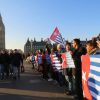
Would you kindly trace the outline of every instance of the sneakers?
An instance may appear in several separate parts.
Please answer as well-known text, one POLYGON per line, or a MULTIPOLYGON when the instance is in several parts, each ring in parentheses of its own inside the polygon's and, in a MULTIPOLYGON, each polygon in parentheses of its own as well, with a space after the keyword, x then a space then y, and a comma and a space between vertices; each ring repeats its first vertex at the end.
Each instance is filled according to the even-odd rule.
POLYGON ((51 78, 48 79, 49 82, 54 80, 51 78))

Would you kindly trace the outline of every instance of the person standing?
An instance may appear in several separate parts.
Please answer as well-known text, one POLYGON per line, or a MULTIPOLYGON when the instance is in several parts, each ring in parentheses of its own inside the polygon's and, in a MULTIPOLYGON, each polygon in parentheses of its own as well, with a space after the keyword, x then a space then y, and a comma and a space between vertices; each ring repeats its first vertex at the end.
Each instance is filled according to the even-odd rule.
POLYGON ((91 40, 89 40, 88 42, 87 40, 86 46, 87 54, 91 55, 100 54, 100 49, 98 49, 96 40, 95 42, 91 40))
POLYGON ((4 70, 6 74, 6 78, 8 79, 9 75, 10 63, 10 58, 9 54, 7 50, 4 50, 4 62, 5 60, 4 65, 4 70))
POLYGON ((62 65, 62 60, 63 60, 61 56, 62 50, 62 45, 61 44, 57 44, 57 49, 56 56, 58 59, 60 66, 57 67, 61 67, 58 71, 57 75, 58 77, 58 82, 60 86, 61 86, 65 85, 66 81, 65 83, 65 78, 62 72, 62 67, 61 63, 62 65))
POLYGON ((16 48, 14 51, 12 62, 12 64, 14 71, 13 69, 14 73, 14 79, 16 79, 16 73, 19 79, 20 77, 20 70, 21 64, 23 67, 23 60, 22 56, 18 51, 16 48), (18 73, 17 74, 17 72, 18 72, 18 73))
POLYGON ((5 66, 4 68, 5 61, 4 52, 4 50, 0 50, 0 79, 3 80, 4 78, 4 70, 5 66))
POLYGON ((32 69, 34 69, 35 59, 35 54, 32 54, 32 60, 31 58, 32 64, 32 69))
MULTIPOLYGON (((65 70, 65 78, 67 79, 68 83, 68 90, 66 92, 67 95, 71 95, 74 91, 73 86, 73 76, 72 72, 74 69, 75 68, 70 68, 70 64, 69 67, 67 64, 67 68, 63 70, 65 70)), ((68 54, 72 55, 71 44, 72 43, 68 42, 66 44, 66 55, 70 55, 68 54)), ((72 57, 72 56, 71 55, 71 57, 72 57)))
POLYGON ((75 99, 78 100, 83 100, 83 96, 82 85, 82 73, 81 60, 81 56, 84 54, 86 54, 86 49, 81 46, 80 41, 79 39, 74 39, 72 44, 74 51, 73 49, 73 53, 72 56, 74 61, 75 67, 75 88, 76 92, 75 99))

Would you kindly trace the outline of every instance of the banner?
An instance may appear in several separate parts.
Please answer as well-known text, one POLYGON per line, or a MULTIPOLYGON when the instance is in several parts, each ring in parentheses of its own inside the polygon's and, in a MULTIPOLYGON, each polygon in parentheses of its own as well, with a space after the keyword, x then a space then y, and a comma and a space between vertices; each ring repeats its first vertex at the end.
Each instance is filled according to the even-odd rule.
POLYGON ((65 68, 75 68, 74 62, 72 56, 70 52, 65 52, 67 53, 62 53, 62 69, 65 68))
POLYGON ((55 71, 56 70, 61 70, 61 66, 62 66, 59 60, 58 61, 58 57, 54 54, 52 55, 50 55, 52 63, 52 65, 55 71))
POLYGON ((68 67, 67 62, 66 54, 64 53, 61 54, 62 60, 62 69, 67 68, 68 67))
POLYGON ((94 55, 90 56, 88 55, 84 55, 81 57, 82 61, 82 82, 84 97, 88 100, 100 100, 100 55, 94 55))

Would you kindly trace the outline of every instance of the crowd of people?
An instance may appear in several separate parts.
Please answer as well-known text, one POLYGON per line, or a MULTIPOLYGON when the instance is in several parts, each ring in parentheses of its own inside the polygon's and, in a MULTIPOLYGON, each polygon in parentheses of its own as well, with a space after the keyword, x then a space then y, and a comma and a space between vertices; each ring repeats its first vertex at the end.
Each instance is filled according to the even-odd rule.
MULTIPOLYGON (((56 45, 51 48, 48 47, 48 44, 45 49, 41 49, 36 51, 31 57, 32 69, 38 68, 37 69, 38 71, 42 73, 42 78, 49 81, 53 81, 60 86, 66 86, 66 94, 68 95, 72 95, 74 94, 75 99, 78 100, 83 100, 82 80, 82 74, 81 57, 83 55, 87 55, 85 54, 91 55, 100 54, 100 36, 98 37, 90 39, 92 40, 87 41, 85 45, 83 47, 81 44, 80 39, 73 39, 73 41, 71 43, 67 41, 64 49, 63 46, 59 44, 56 45), (62 63, 64 59, 62 59, 62 53, 70 53, 70 54, 72 57, 75 67, 76 68, 71 68, 68 64, 66 68, 62 68, 62 63)), ((16 48, 15 50, 11 50, 9 53, 7 50, 1 50, 0 53, 0 80, 8 79, 10 77, 16 80, 17 78, 20 79, 20 75, 21 69, 23 66, 23 57, 21 53, 20 54, 16 48)))
POLYGON ((10 50, 10 52, 7 50, 1 50, 0 53, 0 80, 3 80, 11 78, 15 80, 18 78, 19 79, 20 78, 20 74, 21 70, 20 72, 21 66, 23 66, 23 57, 21 53, 19 53, 17 49, 14 50, 10 50))
POLYGON ((67 41, 65 46, 65 50, 60 44, 56 44, 58 45, 51 48, 48 48, 48 46, 46 46, 45 50, 39 49, 41 50, 36 51, 36 53, 32 55, 32 61, 33 69, 37 66, 38 71, 42 73, 42 78, 49 81, 54 81, 60 85, 58 86, 66 86, 66 94, 69 95, 73 95, 74 93, 74 98, 77 100, 83 100, 83 96, 82 83, 82 74, 81 57, 83 55, 87 55, 85 54, 91 55, 100 54, 100 38, 99 40, 96 36, 96 38, 92 38, 91 40, 87 41, 85 45, 83 47, 81 44, 80 39, 73 39, 73 42, 71 43, 67 41), (70 64, 67 68, 62 68, 62 64, 63 60, 61 56, 62 53, 68 53, 68 51, 71 55, 75 66, 75 68, 70 68, 70 64), (55 62, 52 61, 52 59, 55 59, 55 62))

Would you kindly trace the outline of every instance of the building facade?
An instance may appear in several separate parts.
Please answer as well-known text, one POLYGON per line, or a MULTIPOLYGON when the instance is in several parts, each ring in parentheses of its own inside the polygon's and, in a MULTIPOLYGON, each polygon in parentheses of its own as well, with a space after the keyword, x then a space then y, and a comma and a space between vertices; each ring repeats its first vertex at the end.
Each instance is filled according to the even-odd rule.
POLYGON ((1 13, 0 15, 0 49, 5 49, 5 27, 2 20, 1 13))
POLYGON ((25 54, 30 53, 34 53, 38 50, 43 49, 45 49, 46 45, 46 44, 45 40, 44 42, 42 38, 41 41, 36 41, 35 38, 33 42, 33 40, 29 40, 29 39, 28 37, 27 41, 24 46, 24 52, 25 54))

